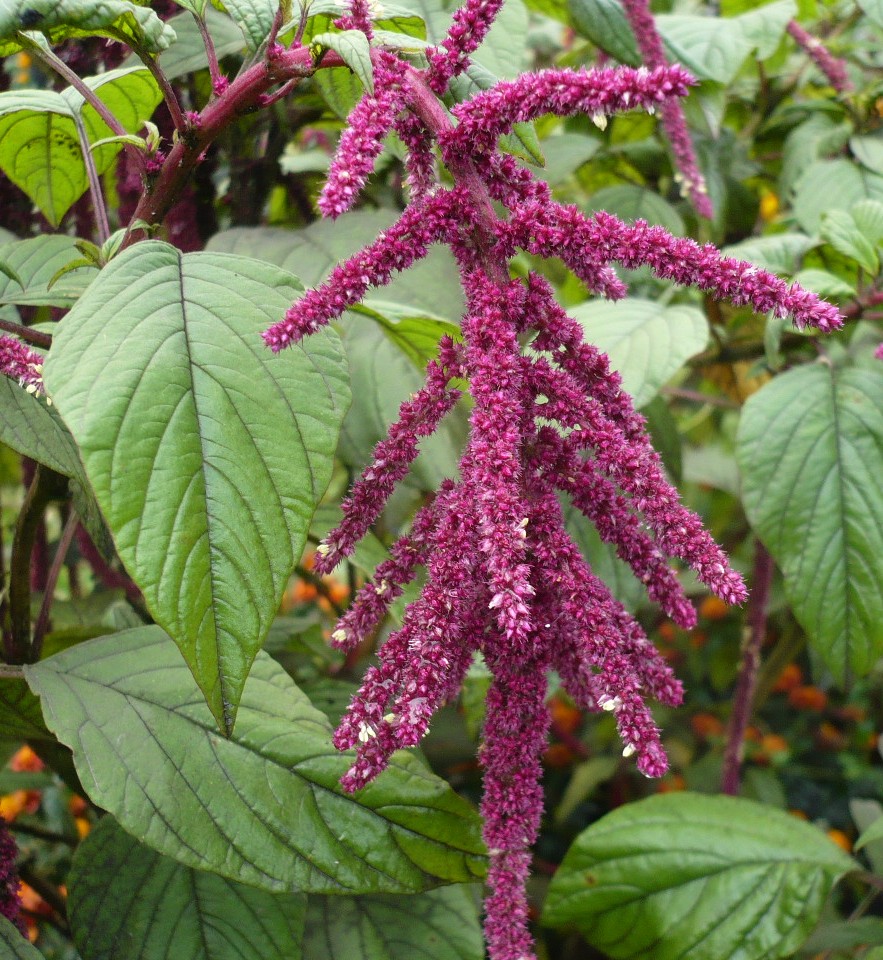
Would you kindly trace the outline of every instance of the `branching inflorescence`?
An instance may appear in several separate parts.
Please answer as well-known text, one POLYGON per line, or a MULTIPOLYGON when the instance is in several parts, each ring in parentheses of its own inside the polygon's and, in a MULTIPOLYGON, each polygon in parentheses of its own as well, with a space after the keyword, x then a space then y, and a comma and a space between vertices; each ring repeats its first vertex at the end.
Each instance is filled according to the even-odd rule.
MULTIPOLYGON (((344 519, 319 547, 316 572, 328 572, 344 559, 376 520, 417 453, 417 439, 431 433, 459 397, 451 383, 467 380, 474 405, 458 477, 445 482, 356 597, 332 636, 339 648, 352 649, 371 634, 421 565, 427 576, 419 597, 407 607, 402 626, 386 640, 334 737, 339 749, 356 748, 356 759, 342 783, 356 791, 383 770, 394 750, 419 744, 437 707, 455 696, 476 653, 482 654, 493 676, 483 733, 484 817, 490 867, 485 927, 491 960, 519 960, 533 956, 524 886, 542 812, 541 761, 549 723, 545 702, 547 670, 556 670, 569 694, 582 708, 614 715, 626 755, 648 776, 661 776, 668 763, 646 699, 678 705, 683 690, 640 627, 588 565, 566 531, 560 496, 566 494, 646 586, 649 595, 679 626, 693 627, 696 616, 668 562, 673 557, 689 565, 707 587, 730 604, 746 599, 743 581, 668 482, 640 417, 604 354, 583 340, 580 326, 556 303, 551 286, 538 274, 511 280, 506 263, 518 250, 561 259, 596 293, 615 299, 626 293, 612 265, 648 266, 655 274, 763 312, 791 313, 798 324, 831 331, 842 322, 835 308, 759 269, 640 221, 629 225, 603 212, 591 216, 554 202, 546 185, 497 148, 497 139, 516 123, 543 115, 585 113, 598 121, 619 110, 664 108, 686 94, 692 78, 679 66, 581 71, 547 70, 500 84, 453 108, 454 123, 437 98, 465 67, 500 6, 499 0, 467 0, 443 44, 428 53, 428 69, 420 70, 382 51, 375 54, 375 89, 354 108, 321 200, 322 212, 335 217, 353 203, 386 134, 394 125, 410 150, 411 201, 396 223, 302 298, 264 336, 275 352, 312 333, 425 255, 433 242, 449 245, 459 265, 467 303, 460 342, 443 339, 422 390, 407 402, 344 505, 344 519), (454 182, 446 189, 434 178, 433 141, 454 182)), ((697 182, 689 184, 694 201, 702 194, 697 182)))

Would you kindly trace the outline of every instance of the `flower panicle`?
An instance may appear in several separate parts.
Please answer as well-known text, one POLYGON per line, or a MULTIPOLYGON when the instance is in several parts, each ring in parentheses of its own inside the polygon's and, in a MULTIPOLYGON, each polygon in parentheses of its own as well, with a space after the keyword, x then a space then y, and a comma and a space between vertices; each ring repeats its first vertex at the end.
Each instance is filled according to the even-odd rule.
POLYGON ((347 13, 336 19, 333 24, 340 30, 360 30, 370 41, 373 37, 373 28, 372 23, 373 13, 371 0, 349 0, 347 13))
POLYGON ((516 123, 534 120, 547 113, 563 117, 583 112, 602 124, 609 115, 633 109, 652 109, 669 98, 684 97, 695 80, 689 72, 679 65, 654 68, 583 69, 578 71, 551 69, 523 75, 514 80, 501 82, 452 108, 458 124, 441 142, 443 154, 456 155, 464 152, 486 152, 492 149, 498 137, 509 132, 516 123))

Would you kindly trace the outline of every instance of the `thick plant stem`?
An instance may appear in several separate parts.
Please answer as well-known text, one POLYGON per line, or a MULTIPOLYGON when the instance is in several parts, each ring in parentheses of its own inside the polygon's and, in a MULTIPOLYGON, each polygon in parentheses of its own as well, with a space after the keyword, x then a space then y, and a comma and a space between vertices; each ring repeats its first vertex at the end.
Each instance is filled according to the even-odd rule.
POLYGON ((733 796, 739 795, 740 787, 740 773, 745 732, 751 716, 761 657, 761 648, 766 633, 767 611, 770 590, 774 569, 772 559, 763 544, 757 540, 753 576, 753 588, 747 618, 747 631, 743 645, 742 656, 730 719, 728 724, 721 782, 721 792, 733 796))
MULTIPOLYGON (((271 59, 254 64, 238 77, 190 123, 169 152, 156 179, 144 193, 133 215, 132 224, 141 221, 149 225, 161 223, 202 158, 205 151, 236 117, 263 106, 262 96, 273 87, 310 76, 315 71, 309 48, 301 47, 280 52, 271 59)), ((322 67, 343 66, 343 61, 335 54, 325 54, 322 67)), ((135 231, 130 227, 121 250, 135 242, 135 231)))

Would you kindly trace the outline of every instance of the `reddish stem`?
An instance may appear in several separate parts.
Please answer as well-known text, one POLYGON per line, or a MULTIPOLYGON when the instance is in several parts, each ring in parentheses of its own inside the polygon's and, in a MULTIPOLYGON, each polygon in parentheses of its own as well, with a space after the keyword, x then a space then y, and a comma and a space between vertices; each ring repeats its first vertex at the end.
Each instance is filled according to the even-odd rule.
POLYGON ((761 649, 766 631, 768 602, 774 569, 772 559, 763 544, 757 540, 753 576, 753 587, 747 617, 747 634, 743 643, 742 659, 734 697, 733 706, 728 725, 721 782, 721 793, 737 796, 740 790, 740 771, 743 753, 745 732, 751 716, 761 658, 761 649))

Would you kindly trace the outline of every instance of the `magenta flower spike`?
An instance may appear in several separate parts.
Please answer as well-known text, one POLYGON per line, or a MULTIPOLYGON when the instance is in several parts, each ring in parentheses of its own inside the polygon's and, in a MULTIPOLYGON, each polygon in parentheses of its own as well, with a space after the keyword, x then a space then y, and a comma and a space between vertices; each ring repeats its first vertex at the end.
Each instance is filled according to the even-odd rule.
MULTIPOLYGON (((698 214, 710 219, 713 213, 704 178, 699 169, 693 145, 681 105, 676 101, 666 101, 661 108, 663 125, 675 159, 676 179, 679 183, 682 195, 688 198, 698 214)), ((647 67, 664 67, 668 61, 647 0, 623 0, 623 5, 641 54, 647 67)))
POLYGON ((42 376, 42 369, 43 357, 23 344, 18 340, 9 336, 0 336, 0 371, 9 378, 16 380, 29 394, 42 395, 44 391, 42 376))
MULTIPOLYGON (((438 97, 466 65, 500 9, 500 0, 467 0, 424 71, 375 50, 375 92, 354 108, 353 129, 343 139, 321 202, 331 216, 364 184, 383 134, 394 127, 408 150, 410 201, 398 221, 302 297, 263 336, 275 353, 319 329, 423 257, 434 242, 449 245, 459 265, 466 301, 459 342, 445 338, 427 368, 425 386, 406 402, 345 502, 342 520, 319 547, 316 570, 328 571, 345 558, 377 519, 418 453, 420 440, 433 432, 460 396, 451 381, 466 381, 472 401, 468 438, 456 472, 420 510, 342 617, 331 640, 350 651, 376 632, 392 603, 424 567, 425 583, 397 629, 385 640, 333 738, 337 748, 356 750, 342 785, 357 791, 383 770, 395 750, 419 744, 439 706, 456 696, 474 658, 481 654, 492 674, 480 758, 484 773, 482 812, 490 863, 484 927, 491 960, 530 960, 533 956, 525 885, 542 812, 541 762, 549 725, 546 675, 554 669, 573 700, 585 710, 612 714, 622 739, 622 751, 647 777, 664 774, 668 762, 648 701, 678 706, 683 689, 638 623, 594 573, 568 534, 559 496, 565 495, 595 526, 670 618, 687 629, 697 618, 677 579, 673 558, 689 566, 703 583, 730 604, 745 601, 746 587, 721 550, 668 483, 640 416, 604 354, 583 339, 582 328, 556 301, 551 285, 538 274, 512 280, 507 264, 519 251, 560 259, 596 294, 617 300, 628 292, 613 266, 648 266, 656 275, 764 313, 791 314, 797 324, 828 331, 842 324, 836 308, 764 271, 645 223, 627 224, 604 212, 589 216, 553 201, 549 187, 496 145, 515 123, 545 114, 605 116, 618 111, 674 106, 693 81, 683 68, 659 62, 637 70, 541 71, 477 94, 448 113, 438 97), (436 147, 454 185, 443 187, 436 176, 436 147)), ((707 201, 695 181, 691 194, 707 201)))
POLYGON ((853 87, 848 75, 846 62, 832 54, 820 40, 809 33, 792 18, 785 27, 787 31, 797 44, 808 56, 836 91, 841 94, 851 91, 853 87))

